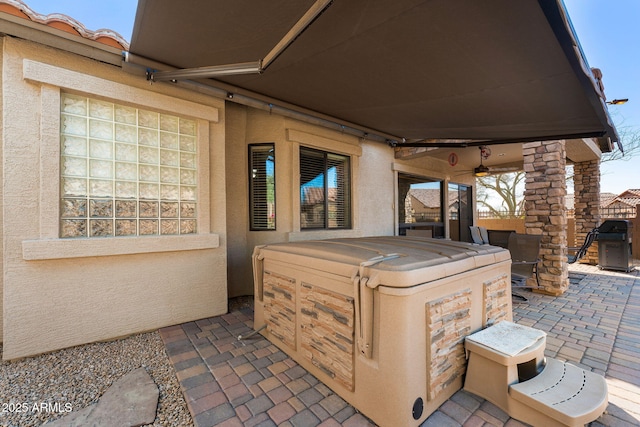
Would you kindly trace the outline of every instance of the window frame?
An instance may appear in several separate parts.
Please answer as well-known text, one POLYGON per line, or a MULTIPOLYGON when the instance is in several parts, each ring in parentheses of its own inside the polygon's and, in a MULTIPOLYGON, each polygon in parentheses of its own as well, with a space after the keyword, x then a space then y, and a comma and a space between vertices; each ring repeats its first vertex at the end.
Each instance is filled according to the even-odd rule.
POLYGON ((467 184, 462 184, 455 182, 448 182, 447 191, 449 200, 453 199, 452 198, 451 194, 455 193, 456 200, 458 204, 457 209, 453 211, 447 206, 447 220, 449 224, 450 235, 451 234, 453 221, 458 221, 458 233, 459 241, 468 242, 472 242, 469 226, 473 224, 473 208, 474 186, 467 184), (467 210, 462 209, 463 205, 467 207, 467 210), (454 214, 458 217, 453 219, 454 214), (462 199, 466 197, 466 201, 462 199))
POLYGON ((197 151, 198 145, 197 122, 192 119, 147 108, 142 108, 64 91, 60 91, 61 101, 82 102, 85 108, 84 115, 66 107, 63 102, 60 107, 61 123, 60 183, 61 203, 70 209, 60 209, 60 238, 103 238, 197 234, 197 199, 198 175, 197 151), (83 136, 64 132, 64 120, 86 122, 86 132, 83 136), (105 139, 98 135, 90 135, 91 123, 106 123, 111 130, 110 138, 105 139), (102 105, 111 110, 111 118, 91 115, 91 105, 102 105), (84 182, 84 192, 65 193, 65 182, 84 182), (84 164, 84 173, 65 174, 65 165, 69 162, 84 164), (83 233, 65 233, 65 224, 72 224, 79 221, 85 222, 83 233), (157 133, 157 145, 143 143, 140 138, 141 131, 157 133), (118 127, 132 129, 136 136, 127 141, 118 139, 118 127), (105 194, 93 194, 92 182, 109 183, 105 194), (99 171, 106 176, 92 175, 92 166, 98 162, 109 166, 107 171, 99 171), (118 109, 136 113, 132 120, 117 120, 118 109), (119 175, 119 167, 133 167, 134 177, 119 175), (163 119, 176 119, 175 129, 162 128, 163 119), (143 116, 155 117, 155 129, 140 121, 143 116), (93 224, 102 224, 109 233, 103 235, 97 234, 93 224), (170 146, 161 142, 163 133, 175 137, 170 146), (163 169, 173 173, 175 181, 162 180, 163 169), (119 205, 129 204, 127 214, 122 216, 117 213, 119 205), (174 153, 173 163, 163 163, 163 154, 174 153), (93 147, 109 147, 110 155, 93 151, 93 147), (125 234, 118 228, 118 223, 128 223, 130 228, 125 234), (118 146, 127 148, 126 156, 118 157, 118 146), (143 193, 143 186, 150 187, 152 192, 149 196, 143 193), (77 144, 66 152, 66 141, 77 144), (183 173, 192 175, 185 177, 193 182, 183 182, 183 173), (127 191, 119 190, 118 184, 128 186, 127 191), (183 132, 183 122, 188 123, 187 132, 183 132), (143 168, 147 168, 149 176, 143 177, 143 168), (92 206, 104 206, 95 212, 92 206), (83 153, 78 142, 84 141, 83 153), (177 194, 162 194, 171 190, 177 194), (166 206, 172 215, 165 213, 166 206), (145 159, 142 151, 149 153, 145 159), (142 206, 148 206, 145 213, 142 206), (132 160, 130 150, 134 151, 132 160), (184 198, 185 193, 192 196, 184 198), (142 225, 145 221, 147 230, 142 225))
POLYGON ((277 231, 277 218, 276 171, 276 154, 275 143, 257 143, 248 145, 248 184, 249 220, 249 227, 250 231, 277 231), (254 168, 253 157, 253 147, 270 147, 273 154, 273 186, 272 190, 273 194, 273 228, 255 226, 254 197, 254 187, 253 172, 254 168))
MULTIPOLYGON (((299 170, 300 177, 302 174, 302 159, 303 151, 308 151, 323 155, 323 198, 324 202, 323 221, 324 226, 303 226, 301 220, 300 231, 312 231, 323 230, 327 231, 338 230, 353 230, 353 181, 352 156, 348 154, 338 153, 332 151, 324 150, 315 147, 303 146, 301 145, 298 150, 299 170), (329 190, 328 157, 331 155, 344 157, 346 165, 345 169, 348 174, 347 181, 344 187, 348 193, 345 198, 346 202, 343 201, 343 205, 348 205, 344 211, 348 217, 344 226, 330 227, 330 215, 328 191, 329 190)), ((299 194, 299 214, 302 215, 302 189, 303 185, 300 181, 298 190, 299 194)))
POLYGON ((404 209, 404 200, 398 200, 398 208, 396 214, 396 221, 398 224, 396 231, 397 235, 400 235, 408 229, 417 226, 427 227, 433 231, 433 237, 440 238, 444 238, 446 233, 445 224, 448 220, 448 212, 446 208, 445 195, 445 190, 446 184, 445 180, 420 174, 399 171, 397 174, 396 187, 396 191, 400 196, 399 189, 401 181, 410 183, 408 191, 404 198, 409 197, 412 185, 434 184, 434 188, 429 189, 438 191, 439 199, 438 213, 437 220, 430 221, 410 222, 400 222, 400 215, 404 209))
POLYGON ((219 106, 200 104, 177 97, 151 91, 134 86, 28 59, 23 59, 22 75, 24 79, 39 87, 41 108, 40 130, 38 135, 40 167, 39 226, 39 234, 22 242, 23 260, 39 260, 101 256, 196 250, 216 248, 220 246, 219 234, 211 233, 211 186, 224 188, 224 184, 209 180, 210 172, 224 166, 224 158, 219 159, 209 158, 210 144, 224 146, 220 138, 211 138, 210 133, 219 122, 219 110, 224 107, 221 101, 219 106), (198 229, 196 234, 134 237, 121 238, 115 237, 70 239, 59 237, 61 199, 60 194, 60 161, 61 151, 60 128, 60 113, 61 91, 142 108, 146 108, 194 119, 197 125, 198 203, 197 213, 198 229))

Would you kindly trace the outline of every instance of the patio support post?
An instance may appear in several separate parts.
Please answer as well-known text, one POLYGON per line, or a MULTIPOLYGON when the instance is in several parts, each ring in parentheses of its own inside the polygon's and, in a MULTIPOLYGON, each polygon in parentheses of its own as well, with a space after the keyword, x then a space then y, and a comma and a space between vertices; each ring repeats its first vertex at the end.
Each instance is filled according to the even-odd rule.
MULTIPOLYGON (((554 295, 560 295, 566 291, 569 286, 567 256, 567 212, 565 201, 567 191, 566 186, 566 150, 564 141, 543 141, 523 144, 524 169, 526 173, 525 188, 525 234, 542 235, 540 256, 541 262, 538 267, 538 273, 542 292, 554 295)), ((529 279, 528 285, 535 287, 535 279, 529 279)))
MULTIPOLYGON (((574 168, 575 217, 575 233, 576 239, 575 246, 580 247, 584 242, 589 231, 599 226, 601 222, 600 203, 600 159, 575 163, 574 168)), ((598 244, 592 244, 587 253, 579 262, 593 265, 597 265, 598 261, 598 244)))
POLYGON ((411 204, 410 200, 407 200, 407 196, 410 190, 410 184, 405 180, 398 180, 398 201, 399 223, 413 222, 411 212, 411 204))

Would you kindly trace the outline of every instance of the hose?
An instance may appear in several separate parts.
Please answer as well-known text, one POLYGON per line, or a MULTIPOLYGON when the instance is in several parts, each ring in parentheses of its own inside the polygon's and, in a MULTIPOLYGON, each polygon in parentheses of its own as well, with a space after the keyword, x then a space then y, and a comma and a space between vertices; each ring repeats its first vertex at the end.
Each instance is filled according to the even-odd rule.
POLYGON ((595 228, 588 232, 586 236, 585 241, 583 244, 578 250, 574 259, 569 261, 569 265, 576 262, 586 255, 588 249, 598 237, 599 229, 595 228))
POLYGON ((241 341, 252 337, 254 336, 267 327, 267 324, 265 324, 258 329, 253 331, 247 335, 245 336, 241 335, 238 335, 237 340, 241 341))

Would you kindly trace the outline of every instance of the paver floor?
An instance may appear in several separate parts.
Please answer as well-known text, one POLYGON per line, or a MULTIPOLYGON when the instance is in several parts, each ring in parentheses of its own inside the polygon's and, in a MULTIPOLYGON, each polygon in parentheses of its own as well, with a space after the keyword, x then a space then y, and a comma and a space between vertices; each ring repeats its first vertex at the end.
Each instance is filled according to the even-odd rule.
MULTIPOLYGON (((240 309, 225 315, 160 329, 167 352, 174 366, 196 426, 356 426, 373 425, 370 421, 267 340, 261 337, 239 341, 236 336, 252 332, 252 309, 240 309)), ((571 284, 568 291, 558 298, 523 291, 529 302, 514 304, 514 321, 547 332, 546 356, 570 362, 605 376, 609 387, 609 405, 605 413, 592 426, 626 427, 640 425, 640 279, 637 272, 626 273, 602 271, 589 265, 571 266, 571 284)), ((421 427, 496 426, 516 427, 525 425, 515 420, 491 403, 464 391, 458 391, 425 421, 421 427)))

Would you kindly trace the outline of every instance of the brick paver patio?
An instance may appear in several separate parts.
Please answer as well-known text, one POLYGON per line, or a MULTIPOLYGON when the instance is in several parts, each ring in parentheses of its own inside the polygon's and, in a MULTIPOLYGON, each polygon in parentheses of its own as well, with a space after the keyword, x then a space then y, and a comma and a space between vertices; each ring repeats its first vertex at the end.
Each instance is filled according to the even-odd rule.
MULTIPOLYGON (((221 316, 160 329, 168 355, 174 366, 195 424, 200 427, 211 426, 371 426, 371 422, 268 341, 261 337, 242 341, 237 340, 237 335, 249 333, 253 324, 251 309, 243 309, 221 316)), ((514 321, 547 332, 546 356, 572 362, 584 368, 605 375, 609 389, 609 405, 605 414, 590 425, 618 427, 640 425, 640 279, 637 272, 627 273, 600 271, 595 267, 579 265, 571 267, 571 285, 566 293, 559 298, 526 292, 529 302, 514 305, 514 321)), ((424 422, 421 427, 496 426, 518 427, 523 425, 489 402, 464 391, 459 391, 424 422)))

